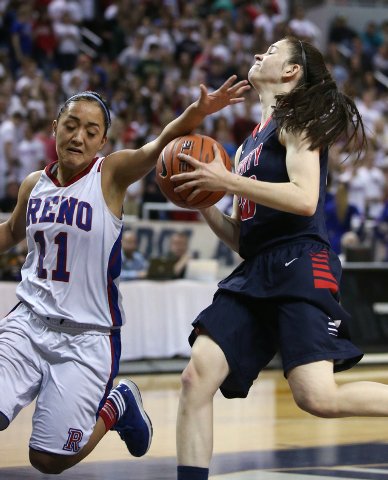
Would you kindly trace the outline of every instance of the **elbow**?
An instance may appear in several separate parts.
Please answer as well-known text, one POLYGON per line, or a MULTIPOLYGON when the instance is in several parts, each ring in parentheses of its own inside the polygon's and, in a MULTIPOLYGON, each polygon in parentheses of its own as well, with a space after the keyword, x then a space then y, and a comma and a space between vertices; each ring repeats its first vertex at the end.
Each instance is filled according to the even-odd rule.
POLYGON ((300 207, 299 215, 310 217, 314 215, 316 211, 317 207, 317 201, 310 201, 307 199, 300 207))

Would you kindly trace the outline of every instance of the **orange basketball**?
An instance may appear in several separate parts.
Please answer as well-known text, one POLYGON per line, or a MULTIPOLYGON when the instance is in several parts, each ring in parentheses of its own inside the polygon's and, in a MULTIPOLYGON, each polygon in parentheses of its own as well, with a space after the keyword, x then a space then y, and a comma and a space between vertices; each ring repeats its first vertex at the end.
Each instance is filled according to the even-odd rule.
POLYGON ((157 182, 162 192, 166 198, 176 205, 184 208, 197 209, 208 207, 215 204, 227 193, 223 191, 202 191, 189 202, 186 200, 195 188, 188 189, 177 193, 173 190, 185 182, 174 182, 170 180, 170 177, 176 174, 193 171, 194 169, 190 164, 185 161, 180 160, 177 155, 183 153, 191 156, 201 162, 209 163, 214 160, 213 144, 217 144, 220 151, 222 159, 226 168, 231 172, 231 165, 229 157, 223 147, 217 142, 209 137, 201 135, 186 135, 186 136, 175 139, 168 144, 164 149, 158 159, 156 169, 156 174, 157 182))

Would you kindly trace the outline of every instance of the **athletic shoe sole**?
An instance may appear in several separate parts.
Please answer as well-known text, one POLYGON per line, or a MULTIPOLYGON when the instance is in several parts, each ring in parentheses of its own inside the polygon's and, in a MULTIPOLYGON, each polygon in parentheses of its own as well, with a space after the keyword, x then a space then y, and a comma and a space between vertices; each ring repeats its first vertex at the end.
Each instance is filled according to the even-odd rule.
POLYGON ((146 424, 149 432, 149 441, 146 452, 145 451, 144 456, 148 451, 150 447, 152 439, 153 433, 153 429, 151 421, 149 417, 145 411, 143 405, 140 391, 136 384, 130 380, 124 379, 119 382, 119 384, 125 384, 131 391, 135 399, 137 405, 142 416, 142 417, 146 424))

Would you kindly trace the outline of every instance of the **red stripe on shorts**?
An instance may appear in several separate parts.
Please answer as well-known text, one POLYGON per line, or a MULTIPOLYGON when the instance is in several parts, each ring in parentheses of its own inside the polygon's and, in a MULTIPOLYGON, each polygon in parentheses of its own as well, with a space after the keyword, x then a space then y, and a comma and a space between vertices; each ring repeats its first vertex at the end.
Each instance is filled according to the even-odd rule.
POLYGON ((314 279, 314 284, 315 288, 328 288, 333 294, 337 292, 338 290, 338 285, 326 280, 320 279, 314 279))
POLYGON ((331 280, 337 284, 337 282, 331 273, 332 272, 325 272, 317 270, 313 270, 314 277, 321 277, 326 278, 331 280))

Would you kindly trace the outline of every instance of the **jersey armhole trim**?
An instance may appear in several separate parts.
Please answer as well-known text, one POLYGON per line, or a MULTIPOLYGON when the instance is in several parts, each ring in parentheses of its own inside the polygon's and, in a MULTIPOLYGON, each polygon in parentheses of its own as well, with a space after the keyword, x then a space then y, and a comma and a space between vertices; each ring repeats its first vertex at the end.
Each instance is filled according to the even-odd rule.
POLYGON ((103 157, 100 162, 97 168, 97 172, 101 172, 101 170, 102 164, 105 159, 105 157, 103 157))

